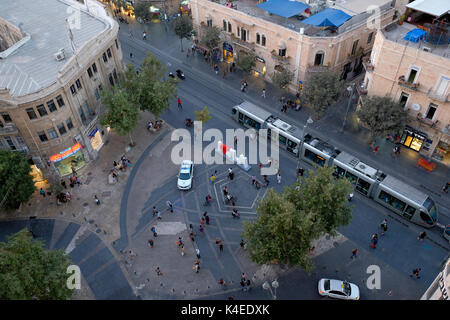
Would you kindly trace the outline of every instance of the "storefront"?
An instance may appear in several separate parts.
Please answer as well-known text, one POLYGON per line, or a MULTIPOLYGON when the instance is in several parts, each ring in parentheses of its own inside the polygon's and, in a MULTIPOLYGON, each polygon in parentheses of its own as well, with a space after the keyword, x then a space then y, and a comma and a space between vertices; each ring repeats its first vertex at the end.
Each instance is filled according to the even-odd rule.
POLYGON ((256 56, 255 59, 255 66, 253 70, 258 74, 261 75, 265 75, 266 71, 266 69, 265 60, 262 58, 256 56))
POLYGON ((450 162, 450 143, 441 139, 438 143, 436 147, 432 156, 433 159, 440 161, 446 164, 450 162))
POLYGON ((100 132, 97 127, 94 130, 93 129, 89 135, 91 145, 94 150, 98 151, 103 145, 103 141, 100 132))
POLYGON ((230 63, 234 62, 234 58, 233 49, 232 45, 226 42, 224 42, 223 45, 223 56, 224 62, 230 63))
POLYGON ((431 145, 432 141, 428 139, 427 134, 423 132, 417 130, 411 127, 407 126, 406 126, 403 132, 400 142, 404 146, 416 151, 420 151, 420 150, 425 143, 426 143, 425 147, 427 147, 431 145))
POLYGON ((81 144, 78 143, 67 149, 62 151, 58 154, 53 154, 55 155, 50 156, 50 160, 58 171, 61 176, 72 174, 72 167, 77 170, 83 167, 86 163, 85 159, 81 150, 82 148, 81 144))

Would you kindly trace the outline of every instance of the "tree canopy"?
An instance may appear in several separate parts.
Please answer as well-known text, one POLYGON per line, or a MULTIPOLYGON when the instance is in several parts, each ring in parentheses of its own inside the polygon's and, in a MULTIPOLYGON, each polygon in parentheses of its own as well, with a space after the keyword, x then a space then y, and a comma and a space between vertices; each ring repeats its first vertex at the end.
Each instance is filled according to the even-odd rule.
POLYGON ((68 280, 67 267, 71 264, 67 255, 61 250, 52 250, 48 251, 44 249, 43 241, 39 240, 34 240, 28 230, 25 229, 8 238, 7 242, 0 242, 0 299, 17 300, 30 300, 34 299, 43 300, 59 300, 70 299, 74 292, 67 287, 67 278, 68 280))
POLYGON ((205 107, 201 110, 200 111, 194 110, 195 115, 195 119, 196 121, 200 121, 203 123, 211 119, 210 113, 206 106, 203 106, 205 107))
POLYGON ((202 42, 210 49, 217 47, 220 42, 220 38, 219 37, 221 32, 219 28, 217 26, 213 26, 213 27, 207 29, 206 33, 205 34, 202 39, 202 42))
POLYGON ((30 164, 27 160, 21 153, 17 152, 0 150, 0 209, 3 208, 10 210, 17 209, 21 203, 29 200, 36 189, 31 174, 30 176, 31 169, 30 164))
POLYGON ((281 194, 270 188, 263 200, 258 202, 256 210, 258 215, 257 219, 251 222, 244 222, 244 231, 243 235, 247 240, 247 247, 251 260, 259 264, 271 263, 276 261, 290 265, 296 265, 308 271, 312 270, 312 264, 308 256, 312 241, 327 233, 334 236, 338 227, 349 223, 352 217, 350 208, 347 203, 347 198, 352 189, 350 182, 344 179, 336 180, 332 177, 333 168, 325 168, 319 167, 315 172, 310 171, 308 177, 304 177, 300 183, 285 188, 281 194))
POLYGON ((289 70, 284 68, 281 72, 274 72, 272 79, 273 83, 279 88, 281 89, 285 88, 290 84, 294 77, 294 74, 290 71, 289 70))
POLYGON ((344 83, 340 78, 338 74, 329 72, 319 72, 311 74, 305 83, 302 90, 302 94, 305 100, 313 109, 318 117, 322 117, 329 106, 337 101, 343 89, 344 83))
POLYGON ((249 54, 242 55, 238 61, 238 66, 245 72, 251 72, 251 71, 256 64, 255 60, 255 56, 253 54, 249 53, 249 54))
POLYGON ((174 30, 176 35, 180 38, 181 52, 183 52, 183 48, 182 43, 183 38, 189 39, 192 35, 193 27, 192 21, 188 16, 182 15, 181 15, 174 21, 174 30))
POLYGON ((357 115, 362 123, 366 125, 371 130, 372 138, 379 137, 384 137, 390 134, 400 132, 404 127, 407 121, 407 113, 400 104, 387 97, 369 96, 362 99, 361 108, 357 111, 357 115))
POLYGON ((134 9, 134 13, 136 17, 143 19, 141 20, 146 20, 150 18, 151 17, 149 9, 149 5, 147 2, 143 1, 139 1, 136 5, 134 9))

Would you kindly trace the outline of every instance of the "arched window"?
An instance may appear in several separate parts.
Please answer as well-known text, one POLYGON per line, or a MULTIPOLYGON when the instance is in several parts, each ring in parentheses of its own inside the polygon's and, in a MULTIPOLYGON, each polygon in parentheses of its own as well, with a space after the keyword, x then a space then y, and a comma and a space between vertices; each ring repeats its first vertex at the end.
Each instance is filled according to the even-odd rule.
POLYGON ((232 31, 232 26, 230 22, 228 22, 228 32, 231 33, 232 31))
POLYGON ((256 33, 256 43, 259 44, 260 44, 260 34, 258 33, 256 33))
POLYGON ((261 44, 262 46, 266 46, 266 39, 265 35, 262 35, 261 40, 261 44))
POLYGON ((325 52, 321 51, 318 51, 315 56, 314 63, 315 66, 319 66, 323 65, 324 58, 325 52))
POLYGON ((223 21, 223 30, 226 31, 227 31, 227 23, 224 19, 223 21))

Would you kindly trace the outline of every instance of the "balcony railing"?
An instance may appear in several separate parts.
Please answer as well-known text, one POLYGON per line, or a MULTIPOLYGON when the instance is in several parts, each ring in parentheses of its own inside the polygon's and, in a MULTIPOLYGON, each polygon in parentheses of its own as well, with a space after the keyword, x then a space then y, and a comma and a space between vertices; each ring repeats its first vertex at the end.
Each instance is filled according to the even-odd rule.
POLYGON ((13 124, 8 124, 3 127, 0 127, 0 135, 11 135, 19 133, 17 127, 13 124))
POLYGON ((417 88, 421 85, 418 83, 413 83, 405 80, 405 76, 403 75, 399 77, 398 82, 399 85, 416 91, 419 89, 417 88))
POLYGON ((277 52, 272 52, 271 54, 273 59, 281 63, 287 64, 291 63, 290 62, 291 57, 289 56, 281 56, 276 53, 277 52))
POLYGON ((369 72, 374 70, 374 66, 370 60, 369 57, 364 57, 362 61, 364 68, 365 66, 366 71, 370 71, 369 72))
POLYGON ((439 122, 439 120, 436 120, 434 121, 425 117, 424 116, 422 113, 418 113, 417 116, 417 120, 421 123, 430 126, 432 128, 436 126, 439 122))
POLYGON ((250 49, 253 50, 255 49, 255 43, 253 42, 248 42, 244 40, 240 39, 242 38, 237 37, 233 34, 231 34, 231 38, 233 42, 240 45, 250 49))
POLYGON ((430 88, 427 93, 427 96, 432 99, 435 100, 442 102, 448 102, 449 100, 449 94, 445 95, 436 93, 432 88, 430 88))

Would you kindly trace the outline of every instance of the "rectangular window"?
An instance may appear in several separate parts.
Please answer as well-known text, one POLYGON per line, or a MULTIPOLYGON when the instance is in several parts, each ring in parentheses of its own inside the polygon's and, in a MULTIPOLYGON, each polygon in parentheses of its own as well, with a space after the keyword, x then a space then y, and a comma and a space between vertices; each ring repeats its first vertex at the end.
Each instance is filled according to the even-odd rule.
POLYGON ((85 124, 87 119, 86 118, 86 117, 83 112, 82 108, 80 105, 78 112, 79 110, 79 114, 83 124, 85 124))
POLYGON ((106 63, 108 60, 106 54, 107 53, 103 53, 102 58, 103 56, 103 61, 106 63))
POLYGON ((3 119, 5 123, 9 123, 13 121, 12 120, 9 114, 10 113, 4 112, 1 113, 3 119))
POLYGON ((48 114, 46 109, 45 109, 44 105, 40 105, 36 107, 41 117, 46 116, 48 114))
POLYGON ((265 35, 262 35, 261 41, 261 45, 264 46, 266 46, 266 39, 265 35))
POLYGON ((260 44, 260 35, 258 32, 256 35, 256 43, 259 44, 260 44))
POLYGON ((71 118, 68 118, 66 121, 67 128, 70 130, 74 128, 71 118))
POLYGON ((212 19, 208 19, 207 21, 207 25, 208 27, 212 27, 212 19))
POLYGON ((404 110, 405 109, 409 96, 409 94, 402 92, 400 98, 399 102, 401 106, 402 106, 404 110))
POLYGON ((109 81, 112 87, 113 85, 114 87, 114 83, 112 74, 109 74, 109 81))
POLYGON ((223 21, 223 30, 226 31, 227 31, 227 23, 224 19, 223 21))
POLYGON ((23 145, 25 144, 23 138, 20 136, 16 136, 16 140, 19 145, 23 145))
POLYGON ((113 76, 116 83, 118 83, 118 79, 117 74, 115 69, 113 69, 113 76))
POLYGON ((9 146, 11 150, 16 150, 16 147, 13 142, 10 136, 6 136, 4 137, 9 146))
POLYGON ((99 100, 100 98, 99 90, 96 88, 94 92, 96 99, 99 100))
POLYGON ((240 27, 237 27, 237 37, 240 37, 240 29, 241 31, 240 27))
POLYGON ((91 79, 93 76, 93 74, 91 69, 90 66, 87 70, 88 75, 91 79))
POLYGON ((112 56, 111 50, 109 47, 107 50, 107 55, 110 59, 112 56))
POLYGON ((54 139, 58 138, 58 135, 54 128, 52 128, 47 131, 50 138, 50 139, 54 139))
POLYGON ((408 82, 410 83, 414 83, 415 79, 416 81, 416 75, 417 77, 418 70, 414 68, 411 68, 410 73, 408 78, 408 82))
POLYGON ((51 100, 47 102, 47 106, 50 112, 54 112, 57 111, 56 105, 55 104, 53 100, 51 100))
POLYGON ((97 73, 98 71, 95 63, 92 64, 92 69, 94 73, 97 73))
POLYGON ((352 48, 351 55, 355 55, 356 53, 359 40, 355 40, 357 41, 354 41, 352 48))
POLYGON ((241 29, 241 40, 243 41, 247 41, 247 31, 245 29, 241 29))
POLYGON ((306 149, 304 155, 307 158, 314 163, 319 165, 323 167, 325 164, 325 159, 321 156, 316 154, 308 149, 306 149))
POLYGON ((58 105, 60 108, 64 106, 65 104, 63 99, 61 95, 60 95, 56 97, 56 102, 57 100, 58 105))
POLYGON ((76 94, 76 90, 74 85, 71 85, 70 88, 72 95, 75 95, 76 94))
POLYGON ((279 49, 279 56, 284 56, 282 57, 286 56, 286 49, 279 49))
POLYGON ((379 199, 383 200, 387 204, 395 209, 403 212, 404 209, 406 205, 404 202, 385 192, 386 191, 381 191, 379 195, 379 199))
POLYGON ((232 31, 232 25, 229 21, 228 23, 228 32, 231 33, 232 31))
POLYGON ((81 83, 79 79, 76 80, 76 85, 78 89, 81 89, 82 87, 81 83))
POLYGON ((372 41, 374 32, 371 32, 368 37, 367 44, 370 44, 372 41))
POLYGON ((435 114, 438 107, 438 106, 432 103, 430 103, 429 108, 426 115, 426 118, 432 120, 435 114))
POLYGON ((65 127, 64 124, 65 123, 59 123, 61 124, 57 125, 58 130, 60 134, 60 135, 64 135, 67 132, 65 127))
POLYGON ((83 105, 84 107, 84 111, 88 118, 92 115, 91 114, 87 101, 84 101, 83 105))
POLYGON ((27 108, 26 111, 28 115, 30 120, 36 119, 37 117, 37 116, 33 108, 27 108))
POLYGON ((41 141, 41 142, 45 142, 48 141, 47 135, 46 135, 44 131, 39 132, 37 133, 41 141))

